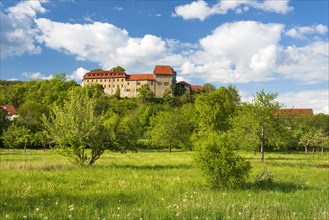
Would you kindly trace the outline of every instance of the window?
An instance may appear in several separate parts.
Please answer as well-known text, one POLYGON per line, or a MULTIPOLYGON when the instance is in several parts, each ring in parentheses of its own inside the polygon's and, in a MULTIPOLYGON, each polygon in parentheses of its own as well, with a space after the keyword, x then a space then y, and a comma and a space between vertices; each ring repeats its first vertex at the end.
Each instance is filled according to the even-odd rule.
POLYGON ((100 82, 102 82, 102 79, 100 79, 100 82))
POLYGON ((121 84, 122 89, 123 88, 123 84, 121 84))
POLYGON ((123 79, 121 79, 121 82, 123 82, 123 79))
POLYGON ((160 82, 156 83, 160 86, 162 85, 162 82, 160 82))
POLYGON ((127 85, 129 85, 129 82, 127 82, 127 85))
POLYGON ((164 86, 168 86, 170 84, 168 82, 164 82, 164 86))
POLYGON ((93 79, 90 81, 93 82, 93 79))
POLYGON ((87 80, 87 83, 89 83, 89 80, 87 80))
POLYGON ((104 79, 104 82, 106 82, 106 79, 104 79))
POLYGON ((98 82, 97 78, 96 81, 97 82, 98 82))
POLYGON ((153 85, 153 82, 151 82, 151 85, 153 85))
POLYGON ((103 88, 106 88, 106 85, 104 85, 103 88))
POLYGON ((117 79, 117 82, 119 82, 119 79, 117 79))
POLYGON ((138 82, 137 81, 137 85, 140 85, 142 83, 138 82))

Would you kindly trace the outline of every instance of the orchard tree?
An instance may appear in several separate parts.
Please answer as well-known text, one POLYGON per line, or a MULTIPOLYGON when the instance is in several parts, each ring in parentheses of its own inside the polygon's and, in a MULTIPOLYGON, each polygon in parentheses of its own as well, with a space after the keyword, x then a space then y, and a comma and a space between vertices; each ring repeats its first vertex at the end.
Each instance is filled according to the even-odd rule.
POLYGON ((215 90, 209 93, 200 94, 196 96, 195 104, 195 108, 198 115, 199 129, 201 131, 226 131, 230 129, 229 119, 233 114, 236 108, 238 107, 240 99, 238 92, 234 87, 227 88, 223 87, 215 90))
POLYGON ((312 147, 312 156, 314 159, 315 148, 320 146, 323 153, 323 148, 326 147, 328 140, 327 141, 328 137, 327 134, 326 136, 323 130, 314 128, 309 128, 307 132, 303 133, 299 141, 299 145, 304 146, 305 148, 305 152, 307 155, 308 151, 308 147, 312 147))
POLYGON ((89 97, 88 91, 82 88, 72 90, 67 101, 65 101, 63 106, 55 106, 52 111, 49 118, 43 117, 44 126, 49 133, 50 137, 55 140, 56 144, 62 151, 66 155, 74 159, 75 163, 82 165, 86 164, 91 165, 100 157, 110 144, 110 140, 107 134, 108 132, 105 126, 103 125, 104 121, 104 114, 99 115, 95 113, 96 102, 94 97, 89 97), (86 150, 90 147, 90 151, 86 150))
POLYGON ((283 105, 276 100, 278 93, 265 93, 263 89, 262 91, 256 93, 251 103, 247 103, 245 106, 241 107, 237 115, 232 118, 231 122, 233 127, 233 131, 236 139, 242 145, 258 140, 256 143, 258 143, 260 147, 261 157, 261 161, 264 161, 264 152, 265 144, 270 144, 278 146, 282 140, 280 133, 284 133, 283 128, 280 123, 280 119, 276 114, 277 110, 283 105))
POLYGON ((135 150, 134 146, 135 147, 137 142, 136 131, 133 126, 133 119, 127 116, 120 116, 120 115, 113 112, 109 112, 108 114, 107 112, 106 118, 107 118, 104 123, 105 127, 107 128, 108 134, 111 140, 110 147, 112 150, 121 152, 122 153, 126 151, 127 150, 135 150))
POLYGON ((227 133, 222 133, 220 134, 216 132, 210 131, 207 135, 194 142, 196 152, 194 155, 195 162, 197 166, 202 170, 205 176, 207 181, 211 187, 216 188, 224 189, 233 188, 237 188, 243 185, 243 184, 248 177, 251 169, 250 163, 240 156, 233 151, 235 147, 234 143, 227 133))
POLYGON ((158 113, 152 122, 151 126, 150 126, 147 134, 150 138, 151 143, 158 146, 168 146, 170 153, 173 147, 180 147, 187 148, 190 144, 190 139, 191 133, 188 120, 182 113, 179 108, 175 108, 175 109, 158 113))
POLYGON ((14 123, 13 123, 7 128, 9 129, 5 130, 2 136, 3 141, 5 146, 8 148, 19 148, 23 147, 26 152, 27 145, 31 143, 31 140, 32 136, 31 131, 27 128, 23 126, 19 126, 14 123))

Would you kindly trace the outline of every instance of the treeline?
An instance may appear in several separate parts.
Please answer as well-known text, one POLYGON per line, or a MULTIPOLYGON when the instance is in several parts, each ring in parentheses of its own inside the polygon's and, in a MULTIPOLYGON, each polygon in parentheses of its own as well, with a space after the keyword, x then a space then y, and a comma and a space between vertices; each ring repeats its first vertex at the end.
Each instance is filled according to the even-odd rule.
POLYGON ((328 148, 329 119, 328 115, 318 114, 311 117, 275 114, 282 104, 276 101, 277 94, 261 91, 255 94, 254 98, 251 102, 245 103, 241 102, 238 90, 233 86, 216 88, 210 84, 206 84, 203 91, 199 94, 192 94, 184 89, 167 91, 163 98, 155 98, 147 86, 140 87, 138 98, 121 98, 117 95, 111 96, 104 95, 101 85, 94 85, 82 88, 74 81, 65 81, 65 74, 55 74, 52 80, 33 80, 25 82, 13 81, 0 81, 0 104, 6 105, 11 104, 16 107, 19 116, 13 121, 6 120, 4 114, 1 115, 0 135, 0 147, 15 148, 46 148, 60 146, 64 149, 69 148, 78 153, 81 160, 86 159, 83 151, 79 153, 79 149, 94 149, 97 158, 105 149, 123 152, 127 150, 137 150, 141 148, 154 149, 166 149, 170 152, 173 148, 192 150, 210 134, 225 134, 233 144, 235 149, 245 149, 261 153, 263 160, 265 151, 292 150, 324 149, 328 148), (102 149, 97 154, 97 149, 102 149))

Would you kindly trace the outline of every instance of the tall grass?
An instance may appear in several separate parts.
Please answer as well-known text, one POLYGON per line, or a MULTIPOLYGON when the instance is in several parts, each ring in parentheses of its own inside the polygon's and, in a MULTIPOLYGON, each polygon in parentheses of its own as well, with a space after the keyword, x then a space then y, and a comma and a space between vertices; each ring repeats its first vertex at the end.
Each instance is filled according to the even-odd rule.
POLYGON ((179 219, 329 219, 329 166, 328 155, 317 155, 313 160, 311 155, 293 154, 267 153, 265 162, 261 163, 258 157, 248 153, 243 154, 252 164, 253 170, 248 183, 244 189, 224 191, 210 189, 205 184, 202 175, 193 165, 192 158, 194 152, 175 152, 170 154, 166 152, 145 152, 121 154, 117 153, 106 153, 92 167, 80 167, 70 164, 66 158, 51 150, 45 151, 31 150, 26 152, 18 150, 0 150, 0 189, 1 193, 0 202, 0 219, 7 219, 179 219), (259 175, 266 166, 273 180, 258 184, 254 183, 255 176, 259 175))

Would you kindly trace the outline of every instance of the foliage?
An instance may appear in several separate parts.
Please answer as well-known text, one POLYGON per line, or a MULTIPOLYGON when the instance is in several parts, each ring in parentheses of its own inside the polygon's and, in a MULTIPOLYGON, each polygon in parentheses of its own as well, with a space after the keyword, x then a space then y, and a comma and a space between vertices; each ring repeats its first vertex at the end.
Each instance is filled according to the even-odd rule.
POLYGON ((17 112, 19 116, 17 119, 18 124, 24 126, 28 128, 34 133, 42 130, 43 129, 42 124, 42 116, 43 114, 48 115, 49 108, 41 103, 31 100, 29 100, 25 102, 18 108, 17 112))
POLYGON ((100 68, 95 68, 97 69, 93 69, 89 72, 93 72, 102 71, 104 70, 100 68))
POLYGON ((122 153, 126 151, 127 150, 135 150, 134 147, 136 145, 137 141, 135 130, 134 130, 132 122, 132 118, 131 118, 127 116, 121 117, 117 114, 112 112, 109 117, 107 114, 107 119, 105 120, 104 125, 107 129, 111 140, 111 149, 115 151, 119 151, 122 153))
POLYGON ((230 116, 232 116, 235 110, 239 104, 239 97, 237 92, 231 92, 236 89, 232 88, 228 88, 222 87, 209 93, 205 93, 197 95, 195 102, 195 109, 198 114, 199 118, 199 129, 202 131, 226 131, 230 129, 230 125, 229 120, 230 116))
POLYGON ((205 83, 202 88, 202 92, 207 93, 208 93, 212 92, 216 90, 216 88, 213 84, 207 83, 205 83))
POLYGON ((319 129, 312 128, 307 131, 308 132, 303 133, 299 141, 299 145, 305 147, 305 151, 307 154, 308 150, 308 147, 312 147, 313 149, 313 157, 314 155, 314 151, 316 147, 321 147, 325 146, 327 141, 328 137, 324 132, 323 130, 319 129))
POLYGON ((64 102, 63 107, 55 106, 48 120, 45 116, 43 120, 45 128, 54 139, 64 154, 73 158, 75 163, 82 165, 87 164, 92 165, 102 154, 108 147, 110 141, 107 132, 107 128, 103 125, 104 121, 104 115, 96 115, 95 110, 96 103, 94 98, 89 98, 87 90, 77 89, 71 92, 69 96, 69 100, 64 102), (91 149, 89 157, 88 155, 87 147, 91 149))
POLYGON ((231 123, 233 127, 232 131, 236 140, 240 146, 250 148, 250 147, 255 150, 260 146, 261 156, 261 160, 264 161, 264 148, 266 144, 270 145, 279 146, 282 140, 281 136, 280 136, 283 132, 284 127, 280 126, 280 118, 276 116, 276 112, 281 106, 281 104, 275 100, 278 94, 274 93, 265 93, 262 89, 262 91, 256 93, 251 103, 248 103, 241 107, 239 111, 236 116, 231 119, 231 123))
POLYGON ((120 66, 115 66, 117 67, 114 67, 110 70, 113 71, 120 71, 125 72, 125 69, 124 68, 120 66))
POLYGON ((164 111, 157 114, 148 130, 148 135, 150 139, 151 144, 158 146, 165 146, 169 148, 170 153, 173 147, 187 148, 191 145, 189 140, 191 135, 188 119, 178 108, 167 111, 164 111))
POLYGON ((145 103, 149 101, 152 101, 153 97, 154 99, 154 94, 149 87, 148 84, 145 84, 141 85, 138 89, 138 98, 142 101, 140 102, 145 103))
POLYGON ((4 144, 7 148, 22 148, 26 149, 28 144, 31 143, 32 138, 31 131, 27 128, 23 126, 18 126, 14 123, 12 123, 3 133, 2 137, 4 144))
POLYGON ((209 184, 214 188, 226 189, 231 188, 236 188, 242 186, 249 174, 251 169, 250 163, 243 159, 241 156, 237 155, 233 152, 234 144, 228 137, 225 133, 221 135, 214 132, 211 132, 204 138, 195 143, 195 147, 196 151, 195 158, 196 165, 202 170, 209 184))
MULTIPOLYGON (((3 133, 8 127, 10 124, 9 118, 8 120, 6 116, 7 116, 7 115, 5 111, 2 111, 0 108, 0 137, 1 137, 3 133)), ((4 146, 3 145, 3 140, 0 138, 0 147, 4 146)))

